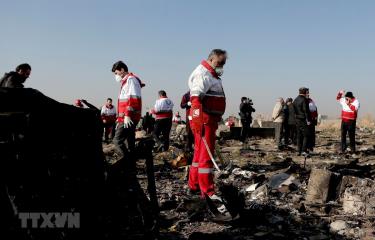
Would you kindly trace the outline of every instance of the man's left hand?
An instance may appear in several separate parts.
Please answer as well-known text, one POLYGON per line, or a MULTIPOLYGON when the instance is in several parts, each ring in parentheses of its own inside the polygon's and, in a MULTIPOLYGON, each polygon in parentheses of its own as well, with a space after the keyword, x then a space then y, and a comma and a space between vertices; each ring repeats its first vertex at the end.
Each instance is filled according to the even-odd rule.
POLYGON ((124 119, 124 128, 130 128, 133 124, 133 122, 129 116, 125 116, 124 119))

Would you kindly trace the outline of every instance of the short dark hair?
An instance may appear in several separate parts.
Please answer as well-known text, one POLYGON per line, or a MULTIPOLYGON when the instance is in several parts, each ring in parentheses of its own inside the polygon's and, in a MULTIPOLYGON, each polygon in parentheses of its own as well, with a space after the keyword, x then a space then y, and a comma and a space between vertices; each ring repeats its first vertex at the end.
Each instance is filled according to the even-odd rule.
POLYGON ((349 91, 349 93, 348 91, 345 95, 345 97, 350 98, 354 98, 354 97, 353 93, 349 91))
POLYGON ((209 59, 214 56, 218 56, 225 55, 228 53, 224 50, 220 49, 213 49, 210 53, 208 57, 208 59, 209 59))
POLYGON ((167 96, 166 92, 163 90, 161 90, 158 92, 159 96, 163 96, 163 97, 167 96))
POLYGON ((299 90, 299 94, 308 94, 306 93, 310 90, 309 89, 305 87, 301 87, 299 90))
POLYGON ((247 100, 247 97, 242 97, 241 100, 242 103, 244 101, 247 100))
POLYGON ((107 101, 112 101, 112 98, 107 98, 107 101))
POLYGON ((27 63, 25 63, 18 65, 16 68, 16 72, 18 72, 22 70, 23 71, 31 70, 31 66, 27 63))
POLYGON ((113 64, 112 71, 113 72, 115 72, 117 70, 121 71, 121 69, 124 69, 125 72, 128 72, 128 68, 126 64, 125 63, 121 61, 117 61, 117 62, 113 64))

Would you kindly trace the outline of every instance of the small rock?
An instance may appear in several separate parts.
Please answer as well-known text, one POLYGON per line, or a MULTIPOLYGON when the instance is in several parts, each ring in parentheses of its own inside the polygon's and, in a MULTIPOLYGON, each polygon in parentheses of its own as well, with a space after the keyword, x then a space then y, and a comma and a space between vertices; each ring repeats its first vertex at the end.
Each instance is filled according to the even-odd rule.
POLYGON ((257 238, 261 238, 266 236, 270 233, 266 232, 259 232, 257 233, 256 233, 253 235, 257 238))
POLYGON ((251 198, 251 199, 255 200, 256 199, 262 199, 266 197, 268 192, 267 186, 265 185, 263 185, 259 187, 253 192, 252 191, 251 198))
POLYGON ((345 221, 341 220, 339 220, 332 222, 330 225, 330 230, 332 233, 336 233, 347 228, 347 225, 345 221))
POLYGON ((323 240, 330 239, 328 236, 321 234, 319 235, 311 236, 310 235, 309 240, 323 240))
POLYGON ((248 187, 247 187, 245 191, 247 192, 251 192, 255 191, 258 185, 258 183, 254 183, 256 184, 253 184, 248 187))

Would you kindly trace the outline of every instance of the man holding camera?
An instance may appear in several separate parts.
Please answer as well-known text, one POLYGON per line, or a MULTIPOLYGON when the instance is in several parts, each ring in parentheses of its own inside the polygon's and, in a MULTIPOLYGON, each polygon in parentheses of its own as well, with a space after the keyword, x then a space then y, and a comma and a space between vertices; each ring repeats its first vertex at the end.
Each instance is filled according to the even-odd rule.
POLYGON ((342 120, 341 129, 341 152, 344 153, 347 148, 346 137, 349 133, 350 145, 350 149, 352 152, 356 152, 355 145, 355 141, 356 121, 360 105, 359 101, 354 96, 352 92, 346 92, 342 90, 337 94, 337 99, 342 107, 342 111, 341 116, 342 120))
POLYGON ((252 121, 252 113, 256 111, 255 110, 252 106, 253 104, 252 100, 246 97, 242 97, 241 100, 240 109, 240 113, 239 113, 241 120, 242 127, 240 140, 244 143, 249 133, 250 128, 252 121))

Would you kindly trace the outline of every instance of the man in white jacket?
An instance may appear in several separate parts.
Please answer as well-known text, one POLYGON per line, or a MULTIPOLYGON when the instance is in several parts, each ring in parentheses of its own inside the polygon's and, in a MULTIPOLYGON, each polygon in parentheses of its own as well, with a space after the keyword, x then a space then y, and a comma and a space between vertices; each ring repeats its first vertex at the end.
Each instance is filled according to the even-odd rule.
POLYGON ((282 143, 282 134, 283 130, 284 114, 283 110, 284 104, 284 99, 280 97, 281 98, 278 98, 272 114, 272 119, 275 125, 275 141, 278 147, 278 149, 281 149, 283 144, 282 143))
POLYGON ((190 97, 191 107, 189 117, 191 126, 194 136, 194 156, 189 173, 189 193, 200 193, 202 197, 208 196, 212 199, 217 199, 218 197, 215 193, 213 173, 213 165, 208 150, 213 153, 215 149, 216 134, 215 133, 218 127, 218 122, 221 120, 226 108, 226 100, 221 77, 223 73, 227 57, 226 51, 221 49, 213 49, 206 60, 203 60, 195 69, 190 76, 188 81, 190 92, 190 97))
POLYGON ((157 149, 160 150, 167 151, 169 148, 169 142, 171 126, 172 126, 173 108, 174 104, 167 96, 166 92, 163 90, 159 90, 159 98, 156 102, 154 108, 150 112, 155 115, 156 120, 153 134, 155 141, 157 145, 157 149), (161 139, 161 135, 163 136, 161 139))

